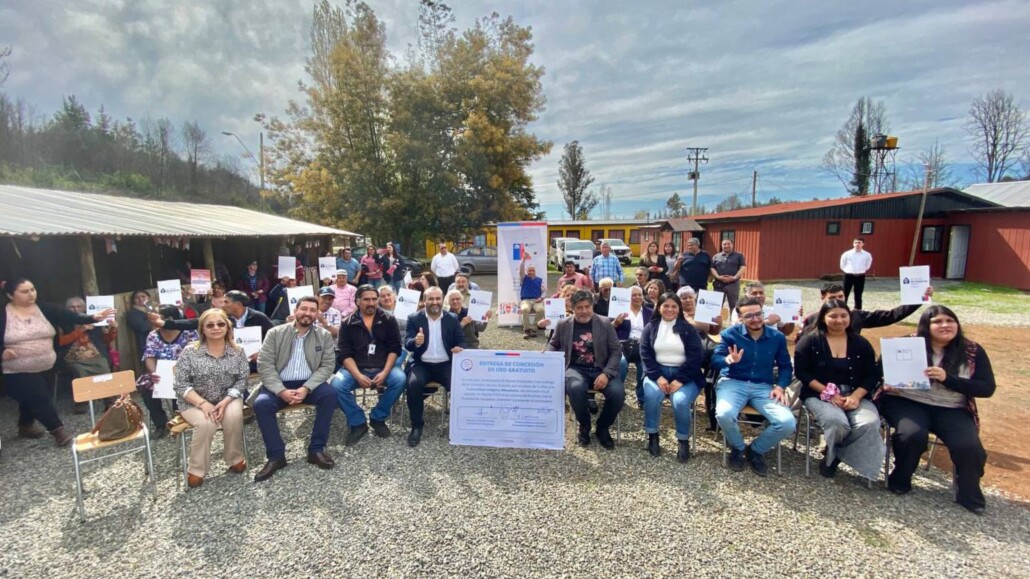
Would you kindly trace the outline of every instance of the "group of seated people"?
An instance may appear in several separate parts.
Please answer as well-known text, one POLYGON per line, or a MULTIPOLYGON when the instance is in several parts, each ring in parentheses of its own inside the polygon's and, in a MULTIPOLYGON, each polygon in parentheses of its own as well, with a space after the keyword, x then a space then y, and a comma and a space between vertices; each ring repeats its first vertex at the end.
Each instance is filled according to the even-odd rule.
MULTIPOLYGON (((956 314, 944 305, 929 306, 920 315, 916 335, 925 338, 930 390, 900 390, 882 386, 882 372, 870 343, 860 335, 863 328, 888 326, 916 312, 917 305, 877 311, 851 310, 843 300, 841 284, 824 284, 820 308, 801 322, 793 358, 787 350, 787 336, 796 328, 766 308, 764 286, 752 281, 732 312, 733 323, 724 329, 721 317, 706 322, 694 319, 696 293, 689 287, 667 292, 661 280, 643 280, 631 289, 630 313, 608 317, 612 279, 599 279, 595 293, 578 272, 566 270, 556 297, 565 297, 568 316, 552 327, 550 320, 537 316, 535 328, 550 332, 544 349, 565 353, 565 391, 578 425, 577 444, 588 447, 594 437, 604 450, 616 447, 610 431, 623 408, 629 364, 636 366, 636 396, 647 436, 646 450, 655 457, 661 455, 660 422, 663 400, 671 400, 679 462, 689 462, 694 400, 704 391, 711 421, 725 434, 729 469, 767 476, 766 454, 795 431, 792 383, 802 404, 822 429, 826 445, 818 471, 831 478, 843 461, 864 477, 875 478, 886 454, 879 427, 881 414, 893 430, 894 468, 887 481, 891 493, 906 494, 931 431, 947 446, 955 466, 956 501, 971 512, 982 513, 985 503, 979 484, 987 457, 979 437, 975 398, 992 396, 996 385, 985 350, 964 336, 956 314), (746 444, 737 421, 746 405, 763 416, 767 425, 755 439, 746 444)), ((411 424, 406 444, 418 447, 424 430, 424 398, 435 384, 450 389, 452 355, 477 344, 486 323, 468 317, 469 280, 460 276, 447 292, 425 279, 419 311, 402 320, 393 315, 397 297, 391 285, 361 285, 353 290, 353 310, 327 317, 338 295, 326 286, 317 297, 301 297, 285 321, 278 325, 253 307, 246 292, 232 291, 221 295, 221 307, 211 307, 190 321, 172 306, 148 317, 153 327, 141 349, 148 370, 153 371, 157 360, 174 358, 178 412, 196 429, 188 467, 188 485, 200 486, 210 471, 210 444, 216 429, 225 431, 225 461, 231 472, 243 473, 247 466, 242 450, 244 404, 251 405, 265 444, 267 463, 256 473, 255 481, 267 480, 288 463, 275 415, 286 406, 313 405, 315 416, 306 461, 326 470, 335 464, 326 450, 333 413, 338 406, 348 420, 347 446, 355 445, 371 430, 375 436, 390 437, 387 418, 404 392, 411 424), (234 329, 261 326, 263 341, 259 354, 248 358, 234 339, 234 329), (378 399, 369 414, 359 405, 354 392, 374 389, 378 399), (256 370, 260 386, 248 381, 256 370)), ((167 418, 159 400, 144 396, 158 432, 167 418)), ((11 340, 4 349, 5 371, 16 354, 11 340)), ((0 321, 22 312, 9 304, 0 321)))

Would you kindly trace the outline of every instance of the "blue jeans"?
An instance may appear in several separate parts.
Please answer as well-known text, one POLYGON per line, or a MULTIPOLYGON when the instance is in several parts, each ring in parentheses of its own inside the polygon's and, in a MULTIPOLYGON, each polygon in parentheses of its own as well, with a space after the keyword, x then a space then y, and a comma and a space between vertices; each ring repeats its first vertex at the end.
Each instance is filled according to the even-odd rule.
MULTIPOLYGON (((254 412, 266 449, 267 460, 285 459, 285 444, 281 436, 276 419, 276 413, 288 404, 267 389, 262 388, 254 403, 254 412)), ((331 426, 333 412, 335 408, 334 390, 324 383, 308 393, 303 403, 315 406, 315 417, 308 449, 309 453, 321 452, 325 450, 331 426)), ((283 384, 288 389, 296 389, 303 386, 304 381, 290 381, 283 384)))
MULTIPOLYGON (((587 391, 593 391, 593 378, 574 368, 566 368, 565 379, 565 387, 569 402, 581 429, 589 430, 590 424, 590 415, 587 405, 587 391)), ((604 404, 597 420, 597 430, 602 431, 608 430, 614 423, 624 404, 625 394, 623 380, 609 380, 606 387, 599 391, 605 396, 604 404)))
MULTIPOLYGON (((691 430, 692 410, 695 400, 699 394, 699 386, 693 382, 687 382, 670 395, 675 420, 676 436, 678 440, 685 441, 689 439, 691 430)), ((654 381, 646 377, 643 384, 644 394, 644 431, 650 434, 658 433, 662 403, 666 396, 654 381)), ((671 382, 679 367, 658 365, 659 370, 663 376, 671 382)))
POLYGON ((374 279, 368 279, 367 283, 371 285, 375 288, 378 289, 382 284, 383 286, 383 282, 382 278, 378 278, 374 279))
MULTIPOLYGON (((366 423, 366 417, 364 411, 357 402, 354 390, 359 387, 356 379, 344 367, 333 376, 330 383, 336 393, 336 397, 339 407, 345 415, 349 426, 355 427, 366 423)), ((403 373, 398 368, 392 367, 387 377, 385 388, 380 393, 378 402, 368 417, 373 421, 382 422, 389 417, 391 410, 403 391, 406 379, 403 373)), ((361 371, 365 376, 371 378, 381 371, 373 369, 361 371)))
POLYGON ((796 420, 790 408, 769 397, 773 387, 769 384, 753 383, 723 378, 717 382, 715 389, 716 395, 716 419, 724 432, 727 443, 732 449, 743 450, 745 445, 738 423, 738 417, 744 406, 751 406, 768 420, 768 425, 751 444, 753 451, 763 455, 792 433, 796 427, 796 420))
POLYGON ((398 295, 403 283, 403 276, 395 275, 391 280, 390 284, 394 291, 398 295))
MULTIPOLYGON (((635 392, 638 403, 643 405, 645 401, 644 378, 645 374, 641 363, 637 362, 633 362, 636 369, 636 385, 635 392)), ((625 356, 622 356, 620 362, 620 380, 624 383, 628 374, 629 361, 627 360, 625 356)))

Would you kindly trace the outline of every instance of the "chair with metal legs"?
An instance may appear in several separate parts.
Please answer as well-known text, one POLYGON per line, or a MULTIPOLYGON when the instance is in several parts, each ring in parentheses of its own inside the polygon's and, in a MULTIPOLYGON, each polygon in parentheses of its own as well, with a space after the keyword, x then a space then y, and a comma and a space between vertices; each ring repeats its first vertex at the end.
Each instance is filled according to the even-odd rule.
MULTIPOLYGON (((738 424, 745 424, 757 428, 766 425, 766 421, 757 410, 748 405, 743 407, 738 415, 738 424), (751 418, 758 415, 760 419, 751 418)), ((715 434, 717 441, 721 432, 722 441, 723 467, 728 466, 728 454, 729 448, 726 440, 725 433, 719 426, 717 421, 715 434)), ((782 444, 776 444, 777 460, 777 473, 782 475, 782 444)))
MULTIPOLYGON (((810 467, 812 440, 812 433, 813 427, 819 428, 818 421, 814 419, 814 415, 802 404, 799 407, 798 427, 794 432, 793 450, 797 452, 799 437, 803 427, 805 434, 805 444, 804 448, 805 462, 805 477, 810 476, 810 467)), ((865 477, 867 489, 872 487, 873 479, 865 477)), ((883 436, 886 443, 886 430, 883 430, 883 436)), ((886 471, 883 479, 886 481, 886 471)), ((889 446, 887 452, 889 456, 889 446)))
MULTIPOLYGON (((180 446, 177 456, 179 471, 182 476, 182 480, 185 493, 191 489, 187 483, 188 479, 188 465, 187 436, 191 437, 194 427, 178 412, 167 424, 169 435, 175 438, 179 438, 180 446)), ((242 434, 243 441, 244 459, 250 465, 250 460, 249 447, 244 425, 244 431, 242 434)), ((218 431, 223 431, 220 427, 218 431)))
MULTIPOLYGON (((617 442, 621 443, 621 416, 622 412, 620 411, 616 418, 615 427, 616 425, 616 438, 617 442)), ((602 404, 607 401, 606 400, 602 392, 594 391, 590 391, 587 395, 600 395, 602 404)), ((570 421, 575 424, 575 418, 570 406, 567 414, 568 418, 566 422, 570 421)))
MULTIPOLYGON (((148 429, 144 422, 135 432, 117 440, 100 441, 98 434, 90 432, 76 436, 71 445, 76 489, 76 504, 78 513, 81 519, 85 519, 82 476, 82 465, 137 452, 145 452, 144 468, 151 488, 153 499, 157 499, 153 458, 148 429), (94 458, 83 460, 79 456, 86 452, 93 452, 127 443, 137 442, 141 440, 143 444, 115 452, 102 454, 94 458)), ((74 402, 88 402, 92 425, 96 426, 96 416, 93 405, 94 401, 124 394, 130 394, 136 390, 134 371, 128 370, 114 373, 76 379, 71 383, 74 402)))

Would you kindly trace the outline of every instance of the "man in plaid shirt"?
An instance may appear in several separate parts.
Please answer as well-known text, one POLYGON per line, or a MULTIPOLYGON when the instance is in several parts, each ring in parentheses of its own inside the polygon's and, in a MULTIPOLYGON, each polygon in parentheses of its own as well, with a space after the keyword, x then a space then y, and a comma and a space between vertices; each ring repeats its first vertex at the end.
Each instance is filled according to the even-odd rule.
POLYGON ((595 285, 603 278, 610 278, 614 281, 616 286, 620 286, 624 279, 623 271, 620 263, 617 257, 611 254, 611 246, 607 243, 601 243, 601 255, 594 257, 591 267, 590 276, 595 285))

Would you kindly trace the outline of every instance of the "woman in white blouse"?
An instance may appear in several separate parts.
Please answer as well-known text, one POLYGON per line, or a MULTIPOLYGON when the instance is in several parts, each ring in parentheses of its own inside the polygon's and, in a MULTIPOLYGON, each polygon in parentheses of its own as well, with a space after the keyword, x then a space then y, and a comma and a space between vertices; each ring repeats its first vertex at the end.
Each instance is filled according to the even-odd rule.
POLYGON ((638 406, 642 408, 644 404, 643 375, 639 354, 639 343, 644 327, 650 320, 654 311, 649 307, 645 306, 643 290, 640 286, 631 286, 630 310, 628 314, 621 314, 613 319, 613 324, 616 329, 616 334, 622 345, 622 358, 620 362, 620 378, 624 383, 628 372, 629 363, 634 364, 637 373, 636 394, 638 406))
POLYGON ((702 365, 704 353, 697 330, 683 317, 681 301, 674 293, 668 292, 659 298, 651 320, 644 329, 640 339, 640 356, 646 377, 644 381, 644 428, 648 435, 647 448, 651 456, 660 456, 659 427, 662 401, 667 397, 671 400, 678 443, 677 459, 681 462, 688 462, 690 455, 689 441, 693 405, 703 384, 702 365))

